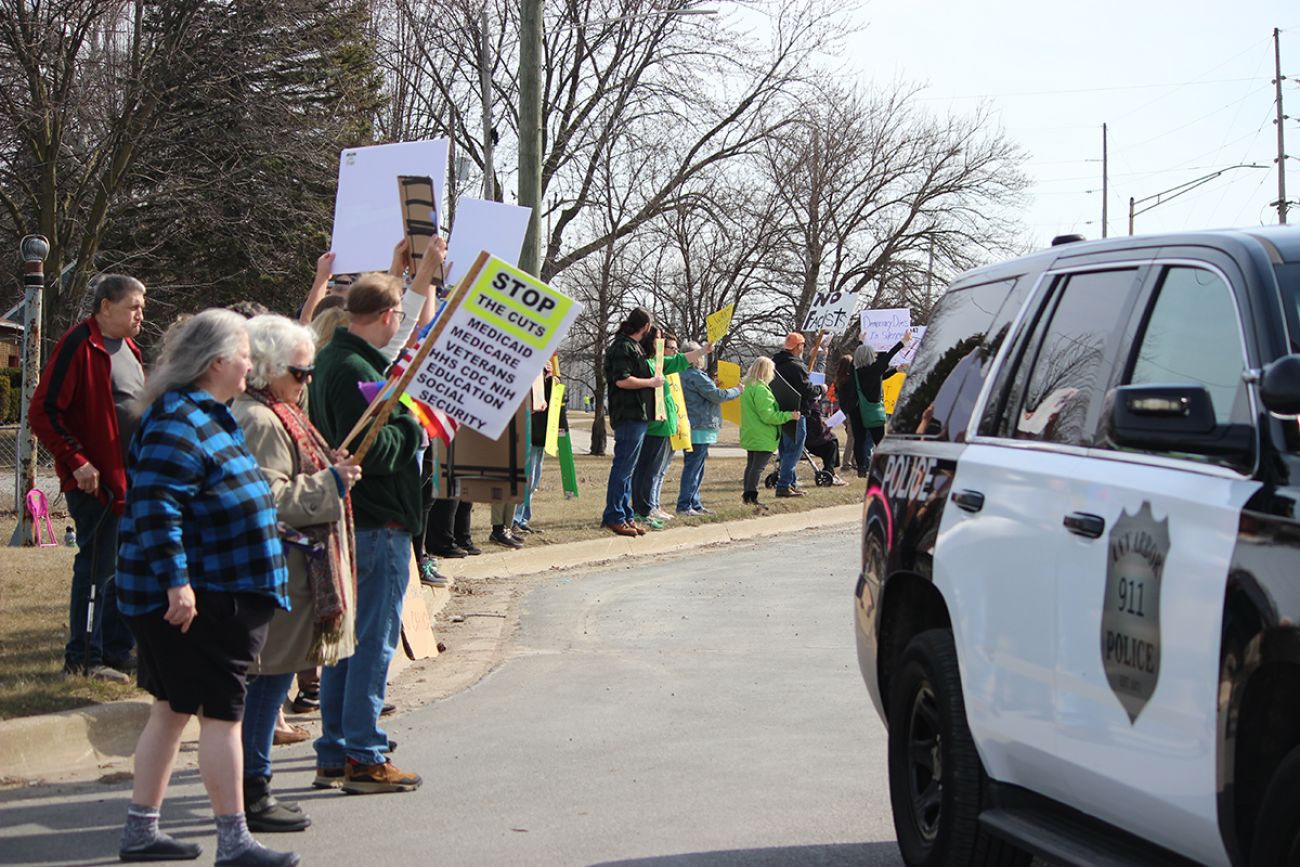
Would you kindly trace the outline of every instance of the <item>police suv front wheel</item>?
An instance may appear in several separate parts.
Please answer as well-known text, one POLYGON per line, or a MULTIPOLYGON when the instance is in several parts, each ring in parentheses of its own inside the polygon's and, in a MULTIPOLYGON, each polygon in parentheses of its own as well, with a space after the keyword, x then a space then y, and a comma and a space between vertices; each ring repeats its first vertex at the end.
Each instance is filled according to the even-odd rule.
POLYGON ((1266 790, 1261 810, 1257 819, 1250 859, 1251 867, 1295 867, 1300 864, 1300 800, 1295 796, 1300 787, 1300 746, 1289 752, 1274 774, 1266 790))
POLYGON ((899 849, 908 867, 992 867, 997 864, 1018 867, 1028 864, 1031 857, 981 829, 978 820, 986 778, 967 725, 953 637, 949 630, 933 629, 915 636, 906 647, 894 676, 889 713, 888 753, 891 800, 899 849))

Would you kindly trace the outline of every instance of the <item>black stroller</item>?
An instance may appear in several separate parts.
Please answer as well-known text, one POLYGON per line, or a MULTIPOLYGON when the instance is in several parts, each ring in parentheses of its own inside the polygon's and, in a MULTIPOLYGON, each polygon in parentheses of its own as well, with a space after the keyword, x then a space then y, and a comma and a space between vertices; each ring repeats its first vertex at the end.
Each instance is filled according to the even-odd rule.
MULTIPOLYGON (((814 456, 805 448, 803 452, 802 460, 807 462, 809 466, 813 471, 815 484, 819 487, 827 487, 832 486, 834 478, 833 473, 819 468, 815 462, 814 456)), ((764 480, 764 484, 767 489, 776 488, 780 473, 775 471, 768 474, 764 480)))

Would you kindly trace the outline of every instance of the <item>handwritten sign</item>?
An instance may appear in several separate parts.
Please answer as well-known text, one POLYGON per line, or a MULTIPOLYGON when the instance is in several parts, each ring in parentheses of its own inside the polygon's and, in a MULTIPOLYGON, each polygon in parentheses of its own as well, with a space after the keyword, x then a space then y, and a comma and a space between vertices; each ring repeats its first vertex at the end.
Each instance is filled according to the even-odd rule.
MULTIPOLYGON (((665 397, 665 384, 655 388, 655 402, 654 409, 656 421, 666 420, 667 416, 665 397)), ((661 338, 655 341, 655 355, 654 370, 655 374, 662 376, 665 350, 665 340, 661 338)))
POLYGON ((729 329, 730 324, 733 317, 735 305, 732 303, 705 317, 708 343, 715 344, 723 338, 729 329))
POLYGON ((878 351, 888 350, 901 340, 904 334, 911 327, 911 314, 908 308, 875 309, 864 310, 861 315, 861 331, 863 341, 878 351))
POLYGON ((857 293, 835 290, 826 290, 815 293, 801 330, 807 332, 825 329, 834 333, 842 331, 851 321, 851 315, 858 300, 857 293))
POLYGON ((530 396, 532 383, 567 334, 583 305, 496 257, 489 257, 440 332, 407 390, 411 397, 429 404, 490 439, 498 439, 524 400, 530 396))
POLYGON ((926 326, 913 326, 911 330, 913 338, 911 343, 903 348, 900 352, 896 354, 892 362, 893 366, 905 365, 910 365, 914 360, 922 338, 926 331, 926 326))
POLYGON ((544 449, 545 454, 557 457, 559 445, 559 434, 560 416, 564 399, 565 385, 557 380, 553 382, 550 403, 547 410, 544 449))
POLYGON ((678 423, 677 430, 670 436, 670 444, 673 449, 684 451, 692 451, 691 438, 691 429, 687 413, 680 373, 672 373, 667 378, 667 386, 670 390, 675 404, 678 408, 678 423))
POLYGON ((903 384, 906 378, 905 374, 899 373, 882 381, 882 397, 885 411, 887 415, 892 415, 903 384))
MULTIPOLYGON (((739 364, 719 360, 717 364, 717 383, 720 388, 727 389, 739 386, 741 381, 741 369, 739 364)), ((740 403, 738 398, 721 404, 721 413, 724 419, 739 425, 740 421, 740 403)))

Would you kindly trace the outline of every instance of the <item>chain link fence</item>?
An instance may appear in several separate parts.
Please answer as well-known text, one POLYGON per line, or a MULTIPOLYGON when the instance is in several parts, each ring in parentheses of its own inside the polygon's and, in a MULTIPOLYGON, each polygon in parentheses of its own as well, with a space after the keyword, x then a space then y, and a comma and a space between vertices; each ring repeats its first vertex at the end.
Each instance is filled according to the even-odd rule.
MULTIPOLYGON (((0 514, 14 514, 20 506, 17 500, 18 424, 0 425, 0 514)), ((51 455, 38 444, 37 457, 36 486, 46 494, 52 513, 63 512, 64 508, 59 484, 51 455)))

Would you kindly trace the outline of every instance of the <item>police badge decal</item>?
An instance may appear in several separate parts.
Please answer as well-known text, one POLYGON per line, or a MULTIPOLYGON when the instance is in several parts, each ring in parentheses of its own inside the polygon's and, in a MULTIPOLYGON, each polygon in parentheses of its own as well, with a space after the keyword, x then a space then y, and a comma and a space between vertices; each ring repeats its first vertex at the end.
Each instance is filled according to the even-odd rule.
POLYGON ((1160 593, 1163 569, 1170 546, 1169 518, 1156 522, 1149 501, 1144 501, 1136 514, 1122 513, 1109 534, 1106 583, 1101 622, 1101 647, 1103 666, 1110 686, 1133 724, 1155 691, 1160 671, 1160 593))

